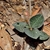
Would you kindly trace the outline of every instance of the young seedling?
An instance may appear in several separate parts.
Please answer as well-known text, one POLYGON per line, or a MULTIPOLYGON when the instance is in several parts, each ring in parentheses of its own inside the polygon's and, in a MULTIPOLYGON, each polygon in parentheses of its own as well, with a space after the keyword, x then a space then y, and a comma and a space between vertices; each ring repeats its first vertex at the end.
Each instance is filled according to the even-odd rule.
POLYGON ((18 30, 18 31, 26 34, 30 37, 34 39, 38 39, 39 37, 39 40, 47 40, 49 36, 44 32, 42 31, 37 30, 43 25, 44 19, 43 15, 41 14, 39 14, 34 16, 29 20, 30 24, 30 25, 26 22, 17 22, 12 25, 18 30))

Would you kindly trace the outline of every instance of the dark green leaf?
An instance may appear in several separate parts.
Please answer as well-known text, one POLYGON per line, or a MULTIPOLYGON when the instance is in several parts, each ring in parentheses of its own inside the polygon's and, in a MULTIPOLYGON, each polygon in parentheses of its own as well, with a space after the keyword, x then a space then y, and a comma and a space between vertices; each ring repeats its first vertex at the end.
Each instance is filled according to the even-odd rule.
POLYGON ((41 14, 37 14, 39 15, 33 16, 30 20, 30 24, 32 28, 39 28, 43 25, 44 19, 42 15, 41 14))
POLYGON ((22 32, 24 32, 24 28, 27 27, 27 23, 25 22, 17 22, 12 25, 19 31, 22 32))
POLYGON ((30 37, 34 39, 37 39, 40 35, 40 33, 38 29, 34 29, 32 30, 26 28, 25 31, 26 34, 30 37))
POLYGON ((49 36, 44 32, 40 31, 41 34, 39 39, 42 40, 47 40, 49 36))
POLYGON ((30 37, 34 39, 40 38, 38 39, 40 40, 44 40, 48 39, 48 35, 47 34, 43 32, 38 30, 39 29, 35 29, 31 30, 26 28, 25 31, 26 34, 30 37))

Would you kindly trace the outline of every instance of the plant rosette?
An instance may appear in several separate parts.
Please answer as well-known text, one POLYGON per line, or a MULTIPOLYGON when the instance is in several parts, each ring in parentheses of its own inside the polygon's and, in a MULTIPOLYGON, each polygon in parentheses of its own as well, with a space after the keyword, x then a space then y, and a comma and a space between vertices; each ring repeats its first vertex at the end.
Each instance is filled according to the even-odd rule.
POLYGON ((29 25, 28 26, 27 22, 17 22, 12 25, 20 32, 24 33, 30 37, 34 39, 38 39, 39 37, 39 40, 46 40, 50 37, 45 33, 46 32, 40 31, 37 29, 39 28, 43 25, 44 21, 44 19, 43 15, 39 14, 34 16, 28 21, 30 21, 30 27, 29 25), (30 30, 30 28, 31 25, 32 30, 30 30))

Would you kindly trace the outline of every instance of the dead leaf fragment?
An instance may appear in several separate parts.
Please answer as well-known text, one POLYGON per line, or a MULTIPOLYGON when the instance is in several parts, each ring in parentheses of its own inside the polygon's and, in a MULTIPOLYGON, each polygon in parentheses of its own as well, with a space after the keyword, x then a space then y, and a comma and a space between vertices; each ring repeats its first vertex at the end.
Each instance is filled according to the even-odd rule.
POLYGON ((50 36, 50 26, 48 25, 47 25, 43 27, 43 31, 50 36))
POLYGON ((3 29, 1 29, 0 32, 0 47, 4 50, 13 50, 12 47, 11 39, 8 33, 3 29))
POLYGON ((35 10, 33 9, 35 11, 32 12, 32 16, 34 16, 39 12, 41 8, 36 5, 35 7, 36 9, 35 10))

